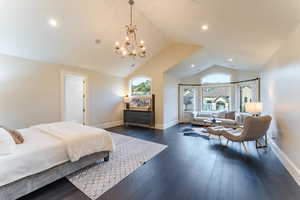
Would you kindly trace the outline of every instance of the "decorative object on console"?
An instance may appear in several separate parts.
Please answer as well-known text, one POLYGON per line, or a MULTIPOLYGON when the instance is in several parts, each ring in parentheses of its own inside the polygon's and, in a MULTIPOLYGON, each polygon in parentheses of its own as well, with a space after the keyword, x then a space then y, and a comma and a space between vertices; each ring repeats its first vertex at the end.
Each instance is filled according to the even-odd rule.
POLYGON ((134 110, 151 110, 152 100, 152 96, 134 96, 136 97, 131 97, 130 104, 130 108, 134 110))
POLYGON ((137 41, 137 29, 136 25, 133 24, 133 16, 132 12, 133 10, 134 0, 129 0, 128 2, 130 6, 130 24, 128 25, 126 25, 126 35, 124 43, 121 46, 120 42, 117 41, 115 44, 115 50, 116 54, 120 55, 122 58, 129 57, 136 58, 134 57, 138 56, 142 58, 146 56, 146 48, 143 40, 140 40, 140 42, 137 41))
POLYGON ((249 102, 251 103, 246 103, 245 108, 246 106, 246 112, 252 113, 254 115, 252 116, 256 116, 258 117, 262 111, 263 107, 263 104, 260 102, 249 102))

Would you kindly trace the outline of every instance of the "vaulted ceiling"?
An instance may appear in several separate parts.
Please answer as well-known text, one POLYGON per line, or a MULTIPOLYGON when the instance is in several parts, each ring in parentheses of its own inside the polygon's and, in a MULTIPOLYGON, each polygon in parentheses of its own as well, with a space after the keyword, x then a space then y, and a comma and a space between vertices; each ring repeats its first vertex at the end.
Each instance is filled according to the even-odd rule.
POLYGON ((44 0, 40 1, 32 0, 21 1, 17 0, 1 0, 0 5, 0 53, 38 60, 69 65, 84 67, 105 72, 119 76, 126 76, 164 48, 173 41, 196 44, 202 47, 200 51, 174 68, 173 73, 181 77, 203 70, 215 64, 239 69, 252 70, 259 70, 294 29, 300 21, 300 0, 253 0, 249 1, 235 0, 136 0, 136 6, 134 18, 139 30, 139 35, 146 41, 150 54, 146 59, 140 59, 134 60, 117 58, 113 52, 114 41, 124 38, 124 27, 129 21, 129 8, 126 0, 44 0), (51 18, 57 19, 58 27, 50 28, 47 21, 51 18), (203 31, 200 27, 204 24, 208 25, 208 31, 203 31), (95 39, 101 39, 100 45, 95 43, 95 39), (229 58, 233 58, 233 62, 228 62, 229 58), (131 66, 134 62, 135 68, 131 66), (191 68, 192 63, 195 67, 191 68))
MULTIPOLYGON (((146 59, 130 60, 132 59, 123 59, 116 56, 113 51, 113 49, 116 40, 124 40, 125 34, 125 25, 129 23, 129 6, 126 0, 20 0, 0 0, 0 53, 17 56, 25 58, 88 68, 105 72, 119 76, 125 76, 131 73, 137 67, 146 61, 146 59), (54 18, 58 24, 57 28, 50 27, 47 20, 54 18), (95 39, 101 39, 100 45, 95 43, 95 39), (130 67, 134 63, 136 67, 130 67)), ((138 26, 139 30, 139 34, 146 43, 149 53, 147 59, 156 54, 170 42, 165 35, 142 14, 136 10, 134 17, 135 22, 138 26)))

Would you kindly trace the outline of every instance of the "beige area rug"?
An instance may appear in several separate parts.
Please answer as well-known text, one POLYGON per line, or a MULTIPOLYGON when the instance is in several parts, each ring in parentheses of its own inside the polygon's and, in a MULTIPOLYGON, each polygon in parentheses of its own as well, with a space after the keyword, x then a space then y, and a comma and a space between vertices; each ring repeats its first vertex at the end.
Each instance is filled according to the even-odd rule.
POLYGON ((90 199, 95 200, 99 197, 105 192, 117 184, 145 163, 164 150, 168 146, 135 138, 113 133, 112 135, 115 146, 115 150, 111 153, 109 162, 102 162, 90 167, 80 170, 68 177, 67 176, 68 180, 89 197, 90 199))

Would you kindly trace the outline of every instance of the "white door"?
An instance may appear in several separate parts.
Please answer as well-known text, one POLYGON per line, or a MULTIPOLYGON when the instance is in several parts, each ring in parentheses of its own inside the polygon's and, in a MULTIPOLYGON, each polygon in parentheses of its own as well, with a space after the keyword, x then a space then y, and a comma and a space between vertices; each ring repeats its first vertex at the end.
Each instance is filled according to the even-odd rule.
POLYGON ((69 74, 65 74, 64 77, 64 120, 67 121, 72 121, 80 123, 85 124, 85 100, 86 96, 85 91, 85 81, 86 83, 85 77, 69 74))

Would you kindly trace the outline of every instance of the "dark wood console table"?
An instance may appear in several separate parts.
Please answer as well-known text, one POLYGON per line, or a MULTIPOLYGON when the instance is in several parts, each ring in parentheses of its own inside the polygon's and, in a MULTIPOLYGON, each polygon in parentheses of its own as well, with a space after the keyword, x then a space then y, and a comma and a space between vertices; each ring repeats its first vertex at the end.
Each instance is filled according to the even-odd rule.
POLYGON ((155 119, 154 112, 150 111, 135 110, 125 109, 124 112, 124 124, 127 125, 132 125, 148 127, 154 128, 155 124, 155 119))
POLYGON ((154 93, 151 97, 151 105, 149 109, 150 110, 142 110, 131 108, 129 106, 129 109, 125 109, 123 114, 124 124, 125 126, 128 125, 142 126, 143 127, 155 128, 155 97, 154 93))

